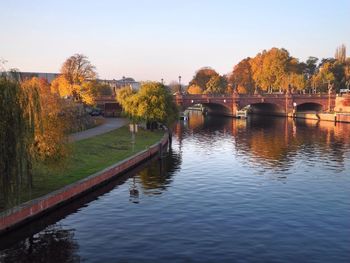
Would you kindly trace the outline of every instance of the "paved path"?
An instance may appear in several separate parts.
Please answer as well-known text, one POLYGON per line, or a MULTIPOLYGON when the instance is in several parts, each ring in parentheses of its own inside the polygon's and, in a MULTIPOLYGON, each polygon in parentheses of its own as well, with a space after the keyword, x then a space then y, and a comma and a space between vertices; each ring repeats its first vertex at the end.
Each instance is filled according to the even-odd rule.
POLYGON ((106 133, 110 131, 121 127, 128 123, 128 120, 123 118, 105 118, 104 121, 105 121, 103 124, 93 128, 80 132, 79 132, 69 135, 69 139, 68 137, 69 142, 77 141, 81 140, 101 134, 106 133))

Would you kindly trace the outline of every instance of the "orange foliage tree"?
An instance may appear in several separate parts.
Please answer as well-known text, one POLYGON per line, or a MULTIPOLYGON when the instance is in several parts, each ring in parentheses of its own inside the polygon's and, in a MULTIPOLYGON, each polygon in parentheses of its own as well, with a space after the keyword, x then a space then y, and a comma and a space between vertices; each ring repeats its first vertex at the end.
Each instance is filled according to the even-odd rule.
POLYGON ((254 92, 255 84, 252 74, 252 70, 250 62, 251 58, 246 58, 239 62, 234 68, 229 78, 229 82, 233 84, 233 86, 238 88, 237 89, 238 93, 252 93, 254 92))
POLYGON ((191 94, 202 94, 203 92, 203 91, 200 87, 200 86, 193 84, 189 86, 187 90, 188 93, 191 94))
POLYGON ((34 132, 34 141, 32 149, 34 155, 37 159, 44 160, 63 157, 66 153, 66 140, 67 138, 65 132, 67 123, 62 115, 63 111, 63 106, 62 101, 57 95, 52 93, 50 89, 50 85, 46 80, 35 78, 23 81, 21 84, 22 89, 27 90, 37 90, 38 92, 40 106, 40 111, 35 115, 38 121, 35 121, 34 132))

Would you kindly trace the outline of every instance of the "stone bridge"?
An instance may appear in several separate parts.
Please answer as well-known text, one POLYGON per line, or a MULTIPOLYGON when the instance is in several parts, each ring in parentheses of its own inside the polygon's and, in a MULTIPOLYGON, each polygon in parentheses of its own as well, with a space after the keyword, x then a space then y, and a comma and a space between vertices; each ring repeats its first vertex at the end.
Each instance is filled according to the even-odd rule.
POLYGON ((254 95, 248 94, 216 95, 206 94, 196 95, 182 94, 174 95, 174 99, 181 110, 185 110, 187 108, 196 104, 201 104, 207 107, 209 113, 221 114, 231 116, 236 116, 238 111, 248 106, 251 112, 288 116, 292 116, 294 112, 308 111, 319 112, 333 112, 336 105, 336 94, 331 93, 329 94, 272 94, 254 95))
MULTIPOLYGON (((182 111, 186 110, 187 108, 196 104, 201 104, 205 106, 209 113, 232 116, 236 116, 238 111, 248 106, 250 111, 254 113, 259 113, 288 116, 292 116, 294 112, 312 111, 313 112, 333 112, 336 108, 336 94, 261 94, 257 95, 247 94, 234 94, 217 95, 207 94, 196 95, 184 94, 173 95, 175 101, 182 111)), ((99 107, 104 110, 106 116, 119 116, 121 109, 116 101, 114 96, 102 96, 96 99, 96 102, 99 107)), ((348 107, 343 106, 344 109, 348 107)))

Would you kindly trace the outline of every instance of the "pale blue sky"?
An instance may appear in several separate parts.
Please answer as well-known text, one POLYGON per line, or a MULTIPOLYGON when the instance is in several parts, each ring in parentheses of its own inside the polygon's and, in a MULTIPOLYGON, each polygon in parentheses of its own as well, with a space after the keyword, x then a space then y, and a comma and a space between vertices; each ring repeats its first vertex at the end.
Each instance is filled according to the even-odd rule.
POLYGON ((97 0, 93 1, 83 0, 36 1, 0 0, 0 57, 8 61, 6 67, 16 67, 23 71, 58 72, 61 65, 66 58, 75 53, 84 53, 96 67, 100 77, 110 79, 131 76, 139 80, 159 80, 163 77, 166 82, 177 79, 178 74, 183 77, 184 82, 188 82, 198 68, 205 66, 211 66, 222 74, 231 71, 233 66, 246 56, 254 56, 262 50, 274 47, 284 47, 294 56, 304 60, 309 56, 332 57, 337 46, 343 43, 347 46, 350 54, 350 0, 237 0, 186 0, 170 1, 164 0, 131 0, 117 1, 97 0))

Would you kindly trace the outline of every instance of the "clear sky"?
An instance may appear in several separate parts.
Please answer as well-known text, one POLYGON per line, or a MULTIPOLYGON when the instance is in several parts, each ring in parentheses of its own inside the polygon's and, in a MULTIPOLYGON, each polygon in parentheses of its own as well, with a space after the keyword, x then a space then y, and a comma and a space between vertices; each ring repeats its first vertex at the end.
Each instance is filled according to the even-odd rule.
POLYGON ((324 57, 333 57, 337 46, 343 43, 347 46, 350 54, 350 0, 180 0, 117 0, 113 1, 101 0, 46 0, 36 1, 0 0, 0 58, 7 60, 6 68, 16 67, 22 71, 49 72, 58 72, 65 59, 75 53, 84 53, 96 67, 100 78, 120 79, 123 75, 133 77, 137 80, 159 80, 163 77, 167 83, 181 75, 185 83, 191 79, 197 69, 204 66, 212 67, 222 74, 229 72, 236 63, 248 56, 254 56, 262 50, 274 47, 284 47, 295 57, 304 60, 309 56, 324 57))

